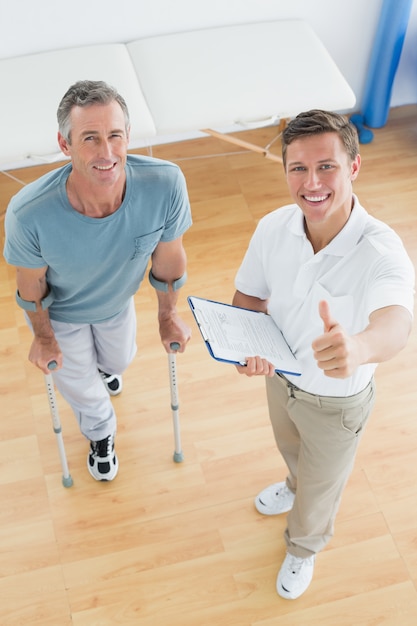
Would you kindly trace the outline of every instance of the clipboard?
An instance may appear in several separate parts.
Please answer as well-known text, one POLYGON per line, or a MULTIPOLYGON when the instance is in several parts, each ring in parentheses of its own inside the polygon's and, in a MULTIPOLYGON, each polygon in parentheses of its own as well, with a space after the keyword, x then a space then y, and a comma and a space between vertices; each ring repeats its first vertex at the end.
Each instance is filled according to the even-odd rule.
POLYGON ((187 300, 203 339, 211 356, 218 361, 231 363, 237 365, 246 365, 246 357, 259 356, 266 359, 275 366, 275 371, 285 374, 296 375, 301 375, 299 364, 288 346, 282 333, 271 317, 265 313, 193 296, 189 296, 187 300))

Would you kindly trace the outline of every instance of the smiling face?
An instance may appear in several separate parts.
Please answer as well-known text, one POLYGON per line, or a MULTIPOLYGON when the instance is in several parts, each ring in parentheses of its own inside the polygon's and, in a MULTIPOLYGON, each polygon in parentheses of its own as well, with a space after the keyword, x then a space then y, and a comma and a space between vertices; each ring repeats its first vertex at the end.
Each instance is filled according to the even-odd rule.
POLYGON ((290 193, 293 199, 300 207, 305 217, 306 232, 316 251, 329 243, 343 227, 349 218, 353 203, 352 192, 352 183, 357 177, 360 166, 360 158, 359 154, 352 162, 348 155, 341 140, 336 132, 325 132, 296 139, 287 146, 286 165, 286 177, 290 193))
POLYGON ((72 175, 78 185, 99 186, 110 186, 124 183, 125 174, 124 169, 126 161, 129 136, 125 126, 125 119, 122 109, 115 100, 106 105, 96 104, 82 107, 74 106, 71 111, 71 142, 67 141, 59 132, 58 141, 60 146, 65 155, 71 158, 72 164, 72 175))

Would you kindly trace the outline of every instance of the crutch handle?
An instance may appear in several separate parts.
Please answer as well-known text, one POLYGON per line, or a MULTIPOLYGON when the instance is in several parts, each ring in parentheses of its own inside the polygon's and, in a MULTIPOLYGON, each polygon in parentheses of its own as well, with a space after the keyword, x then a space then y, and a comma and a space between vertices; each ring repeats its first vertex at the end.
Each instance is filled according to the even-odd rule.
POLYGON ((170 342, 170 347, 173 351, 177 352, 179 350, 180 346, 181 345, 177 342, 172 342, 171 344, 170 342))
POLYGON ((57 367, 57 363, 54 359, 47 364, 47 368, 50 370, 55 370, 57 367))

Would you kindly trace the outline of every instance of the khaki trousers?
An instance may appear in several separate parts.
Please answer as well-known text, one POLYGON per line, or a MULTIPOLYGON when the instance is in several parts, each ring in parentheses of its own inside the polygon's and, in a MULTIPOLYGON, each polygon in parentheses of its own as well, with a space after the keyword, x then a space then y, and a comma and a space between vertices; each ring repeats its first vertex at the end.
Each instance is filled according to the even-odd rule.
POLYGON ((343 490, 352 470, 358 445, 374 403, 375 390, 373 379, 362 392, 345 398, 315 395, 300 390, 280 375, 266 379, 267 395, 270 417, 277 445, 288 467, 287 485, 295 494, 294 505, 287 518, 287 528, 284 535, 289 553, 304 558, 317 553, 325 547, 333 535, 334 522, 339 506, 343 490))

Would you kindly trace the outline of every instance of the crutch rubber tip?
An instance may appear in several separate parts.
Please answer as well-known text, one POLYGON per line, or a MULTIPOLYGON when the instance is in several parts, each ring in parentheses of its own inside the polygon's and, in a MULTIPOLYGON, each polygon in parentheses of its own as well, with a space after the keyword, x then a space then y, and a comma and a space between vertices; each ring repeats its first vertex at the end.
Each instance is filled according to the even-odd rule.
POLYGON ((64 487, 68 488, 72 486, 73 484, 73 480, 71 476, 70 475, 67 477, 62 477, 62 483, 64 487))
POLYGON ((174 452, 173 458, 174 462, 179 463, 183 462, 184 458, 183 452, 182 451, 180 452, 174 452))

